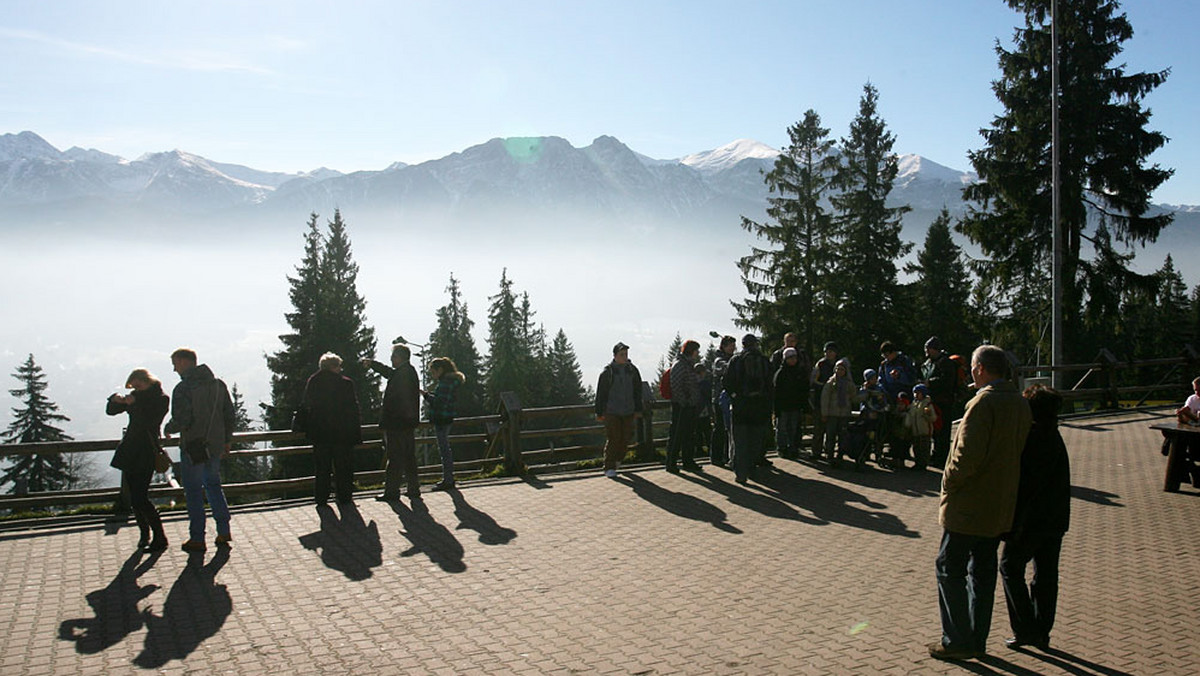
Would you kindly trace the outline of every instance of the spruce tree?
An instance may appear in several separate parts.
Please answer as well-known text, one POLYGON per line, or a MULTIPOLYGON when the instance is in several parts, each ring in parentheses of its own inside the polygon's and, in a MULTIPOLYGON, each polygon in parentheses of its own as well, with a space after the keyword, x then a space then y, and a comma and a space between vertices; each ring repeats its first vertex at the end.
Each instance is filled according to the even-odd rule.
MULTIPOLYGON (((12 376, 22 385, 8 392, 21 402, 21 406, 12 409, 13 418, 2 438, 5 443, 31 443, 69 441, 74 439, 58 427, 58 423, 68 422, 70 418, 58 412, 58 406, 45 395, 47 383, 42 369, 31 354, 12 376)), ((15 492, 17 481, 24 479, 29 492, 42 492, 69 489, 76 480, 66 459, 58 452, 17 456, 0 477, 0 485, 12 483, 14 487, 8 492, 15 492)))
POLYGON ((299 404, 307 378, 314 370, 322 353, 318 316, 322 312, 321 295, 321 260, 324 241, 318 222, 318 214, 312 213, 308 222, 302 261, 297 267, 295 276, 287 276, 292 310, 284 315, 292 332, 278 336, 284 349, 266 357, 271 373, 271 406, 266 409, 266 416, 270 429, 285 429, 290 425, 292 413, 299 404))
POLYGON ((512 283, 503 269, 498 294, 489 297, 488 326, 489 353, 486 359, 485 380, 486 406, 491 410, 496 410, 500 401, 500 393, 508 391, 516 392, 525 406, 529 406, 523 370, 531 361, 530 355, 526 352, 525 329, 517 303, 517 298, 512 283))
POLYGON ((877 358, 880 343, 893 329, 899 318, 896 306, 898 292, 897 263, 913 246, 900 239, 903 215, 911 210, 908 206, 888 207, 886 202, 898 173, 898 158, 892 151, 895 138, 878 112, 878 92, 871 83, 864 86, 858 113, 851 124, 849 134, 842 142, 842 159, 836 182, 841 192, 831 197, 838 240, 831 282, 838 305, 839 343, 853 364, 870 364, 877 358))
POLYGON ((553 406, 579 404, 589 401, 588 391, 582 381, 582 372, 574 349, 561 327, 556 334, 548 350, 547 358, 549 373, 547 404, 553 406))
POLYGON ((460 417, 478 416, 484 414, 483 400, 484 396, 481 379, 482 361, 471 332, 475 323, 469 318, 467 304, 463 302, 458 280, 451 274, 449 284, 445 289, 450 296, 449 302, 437 310, 437 327, 429 337, 427 350, 432 357, 444 356, 452 359, 465 378, 465 382, 457 391, 458 413, 460 417))
MULTIPOLYGON (((1082 315, 1086 306, 1114 317, 1119 307, 1112 305, 1135 275, 1126 267, 1100 273, 1101 263, 1116 263, 1114 242, 1130 246, 1152 242, 1171 221, 1171 214, 1149 214, 1150 196, 1173 172, 1147 163, 1147 158, 1166 143, 1166 137, 1147 128, 1151 111, 1142 106, 1143 98, 1166 80, 1170 70, 1130 73, 1116 60, 1134 31, 1115 0, 1080 0, 1058 3, 1059 59, 1061 224, 1064 234, 1063 271, 1064 358, 1068 363, 1093 357, 1082 315), (1100 225, 1108 228, 1112 240, 1095 236, 1100 225)), ((1008 0, 1008 5, 1024 14, 1025 25, 1017 30, 1012 50, 996 45, 1001 75, 992 87, 1004 109, 983 132, 985 147, 969 155, 980 180, 963 191, 971 207, 958 228, 980 247, 986 259, 977 264, 982 289, 990 290, 989 305, 1026 325, 1021 333, 1032 341, 1011 347, 1030 352, 1039 344, 1048 352, 1050 332, 1040 331, 1041 308, 1049 308, 1052 247, 1051 200, 1051 40, 1049 20, 1051 0, 1008 0)))
POLYGON ((927 337, 937 335, 951 350, 965 352, 973 348, 979 341, 973 334, 968 317, 971 292, 971 281, 961 249, 953 240, 951 233, 951 216, 944 207, 929 227, 922 249, 917 253, 916 261, 905 266, 905 272, 917 275, 909 290, 912 306, 901 316, 909 319, 896 323, 909 332, 904 338, 905 351, 916 359, 920 359, 921 347, 927 337))
POLYGON ((536 314, 532 309, 528 292, 523 292, 518 309, 518 314, 521 327, 521 337, 523 350, 529 357, 529 361, 524 371, 524 391, 530 406, 557 405, 550 397, 550 389, 551 367, 545 329, 543 325, 535 325, 533 319, 536 314))
POLYGON ((740 302, 733 302, 738 326, 758 330, 769 340, 781 337, 790 330, 801 335, 801 346, 811 355, 815 345, 829 334, 831 304, 827 279, 836 251, 832 221, 824 206, 833 186, 838 163, 828 129, 822 127, 819 115, 811 109, 805 112, 803 120, 788 128, 789 143, 763 178, 769 190, 767 216, 772 220, 759 222, 743 217, 742 228, 754 234, 762 243, 737 262, 749 297, 740 302))

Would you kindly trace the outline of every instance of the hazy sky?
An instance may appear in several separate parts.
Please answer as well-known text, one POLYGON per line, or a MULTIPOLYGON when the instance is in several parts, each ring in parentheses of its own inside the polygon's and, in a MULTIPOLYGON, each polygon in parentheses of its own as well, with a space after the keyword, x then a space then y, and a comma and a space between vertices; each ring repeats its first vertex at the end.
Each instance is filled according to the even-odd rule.
MULTIPOLYGON (((343 171, 382 168, 397 160, 411 163, 437 158, 498 136, 559 135, 580 146, 605 133, 652 157, 673 158, 747 137, 780 147, 787 127, 813 107, 837 136, 844 135, 866 80, 880 88, 882 114, 897 136, 896 151, 920 154, 957 169, 969 169, 965 153, 982 145, 978 133, 998 110, 989 82, 996 76, 995 40, 1008 42, 1020 18, 1000 0, 820 0, 765 2, 487 1, 287 2, 59 2, 6 0, 0 13, 0 132, 36 131, 58 147, 93 147, 127 157, 177 148, 218 160, 272 170, 303 171, 323 165, 343 171)), ((1200 50, 1194 32, 1200 13, 1194 0, 1144 0, 1124 3, 1136 33, 1122 57, 1132 70, 1174 69, 1170 80, 1149 98, 1153 127, 1174 139, 1154 160, 1178 172, 1158 193, 1156 201, 1200 204, 1200 142, 1197 132, 1200 50)))

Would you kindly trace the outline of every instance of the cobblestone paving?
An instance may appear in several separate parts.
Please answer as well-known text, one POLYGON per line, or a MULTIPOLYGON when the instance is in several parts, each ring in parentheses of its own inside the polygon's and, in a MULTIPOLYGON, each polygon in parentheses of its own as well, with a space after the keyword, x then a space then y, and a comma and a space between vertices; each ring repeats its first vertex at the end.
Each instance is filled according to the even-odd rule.
POLYGON ((614 481, 593 475, 468 486, 458 494, 426 494, 424 509, 380 503, 360 494, 356 509, 318 511, 311 505, 239 510, 234 517, 234 548, 226 555, 211 550, 190 560, 177 546, 186 538, 185 520, 167 522, 173 547, 159 557, 131 557, 137 529, 94 527, 0 534, 0 674, 119 674, 149 668, 167 673, 511 673, 754 674, 932 673, 1199 674, 1200 491, 1161 492, 1163 459, 1147 413, 1064 425, 1073 465, 1073 523, 1064 543, 1059 614, 1051 653, 1008 651, 1001 642, 1010 632, 999 588, 987 658, 958 665, 931 661, 924 646, 940 636, 933 563, 938 545, 937 472, 849 471, 780 460, 765 482, 740 488, 723 469, 676 477, 658 469, 627 472, 614 481))

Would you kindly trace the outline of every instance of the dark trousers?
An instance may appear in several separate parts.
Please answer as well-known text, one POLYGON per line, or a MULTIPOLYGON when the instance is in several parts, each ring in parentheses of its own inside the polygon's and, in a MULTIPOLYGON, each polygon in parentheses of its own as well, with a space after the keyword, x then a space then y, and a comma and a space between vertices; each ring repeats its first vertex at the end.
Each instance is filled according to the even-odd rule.
POLYGON ((672 404, 673 414, 673 422, 667 451, 666 466, 670 468, 676 468, 680 459, 685 466, 689 466, 695 463, 694 452, 696 437, 696 427, 698 416, 698 407, 672 404))
POLYGON ((156 508, 150 500, 148 494, 149 487, 153 474, 153 469, 145 471, 122 471, 123 482, 129 494, 130 506, 142 538, 145 539, 152 532, 156 539, 165 539, 162 523, 156 508))
POLYGON ((1063 534, 1055 533, 1035 533, 1006 543, 1000 561, 1000 568, 1011 627, 1016 638, 1031 643, 1047 643, 1055 619, 1059 583, 1058 568, 1063 534), (1030 585, 1026 585, 1025 570, 1029 561, 1033 561, 1033 577, 1030 585))
POLYGON ((937 404, 941 417, 942 427, 932 434, 933 453, 930 463, 938 467, 943 467, 948 457, 951 444, 952 405, 945 405, 939 403, 937 404))
POLYGON ((338 502, 346 503, 352 499, 353 489, 353 480, 352 446, 344 444, 313 443, 313 457, 315 474, 314 483, 314 496, 317 503, 325 503, 329 499, 331 484, 331 474, 336 481, 336 498, 338 502))
POLYGON ((735 479, 742 483, 751 477, 759 459, 765 451, 765 443, 771 429, 769 422, 757 423, 740 422, 735 420, 732 424, 732 432, 735 450, 734 463, 735 479))
POLYGON ((709 446, 710 456, 710 461, 715 465, 725 465, 728 461, 728 431, 726 428, 724 417, 719 410, 713 417, 713 428, 709 446))
POLYGON ((390 498, 398 498, 401 477, 405 478, 407 485, 407 491, 410 495, 419 493, 419 479, 415 451, 415 428, 406 428, 402 429, 385 429, 383 435, 386 457, 384 496, 390 498))
POLYGON ((997 551, 1000 538, 976 536, 944 531, 936 564, 936 568, 942 631, 942 644, 952 650, 984 652, 990 628, 997 572, 997 551))

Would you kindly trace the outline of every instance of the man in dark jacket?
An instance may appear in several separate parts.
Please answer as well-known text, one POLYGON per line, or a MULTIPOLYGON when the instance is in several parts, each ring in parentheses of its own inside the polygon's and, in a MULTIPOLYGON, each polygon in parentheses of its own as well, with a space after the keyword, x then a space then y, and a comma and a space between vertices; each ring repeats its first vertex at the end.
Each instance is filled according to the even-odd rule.
POLYGON ((784 348, 782 363, 774 373, 774 412, 776 423, 776 447, 781 458, 798 459, 801 442, 801 420, 803 413, 803 408, 808 396, 809 371, 800 366, 798 352, 794 347, 784 348))
POLYGON ((743 351, 732 359, 724 380, 724 385, 732 400, 732 420, 735 454, 734 460, 735 480, 740 484, 746 484, 764 450, 766 437, 770 429, 773 398, 773 385, 769 359, 760 352, 758 337, 748 333, 742 340, 743 351))
POLYGON ((946 461, 950 450, 951 432, 951 417, 954 407, 958 376, 958 367, 944 350, 942 343, 937 336, 931 336, 924 345, 927 358, 922 367, 923 382, 928 386, 929 395, 939 414, 941 425, 933 434, 933 455, 930 462, 936 466, 942 466, 946 461))
POLYGON ((1057 426, 1057 415, 1063 399, 1055 390, 1036 384, 1024 392, 1030 407, 1033 423, 1021 456, 1019 487, 1011 532, 1007 536, 1000 562, 1000 568, 1013 636, 1004 642, 1013 650, 1029 644, 1044 650, 1049 646, 1049 636, 1055 619, 1058 590, 1058 568, 1062 539, 1070 525, 1070 474, 1068 454, 1057 426), (1027 586, 1025 580, 1026 565, 1032 560, 1034 569, 1033 582, 1027 586))
POLYGON ((595 410, 597 419, 604 423, 607 437, 604 453, 604 469, 606 477, 615 478, 618 464, 624 457, 633 438, 635 419, 641 416, 643 409, 642 394, 642 383, 640 373, 628 358, 629 347, 622 342, 618 342, 613 349, 613 360, 601 373, 596 389, 595 410))
POLYGON ((420 389, 418 373, 410 363, 411 351, 406 345, 394 343, 391 356, 391 368, 375 360, 363 359, 364 365, 383 375, 387 380, 384 396, 380 426, 383 430, 386 464, 384 492, 375 499, 390 502, 398 500, 401 475, 406 479, 408 498, 415 500, 420 500, 420 489, 415 450, 415 431, 420 419, 420 389))
POLYGON ((683 469, 694 472, 702 471, 694 458, 696 442, 696 429, 700 408, 705 402, 699 386, 699 379, 694 368, 699 359, 700 344, 693 340, 687 340, 682 345, 680 354, 670 371, 671 397, 673 412, 673 424, 669 437, 666 462, 666 469, 676 474, 679 470, 678 462, 682 462, 683 469))
POLYGON ((327 504, 330 492, 331 474, 336 476, 336 499, 341 505, 352 502, 353 484, 353 447, 362 442, 360 411, 353 381, 342 374, 342 358, 336 354, 327 353, 319 360, 319 370, 308 379, 301 406, 305 409, 307 423, 306 436, 312 444, 315 470, 314 495, 318 505, 327 504))

